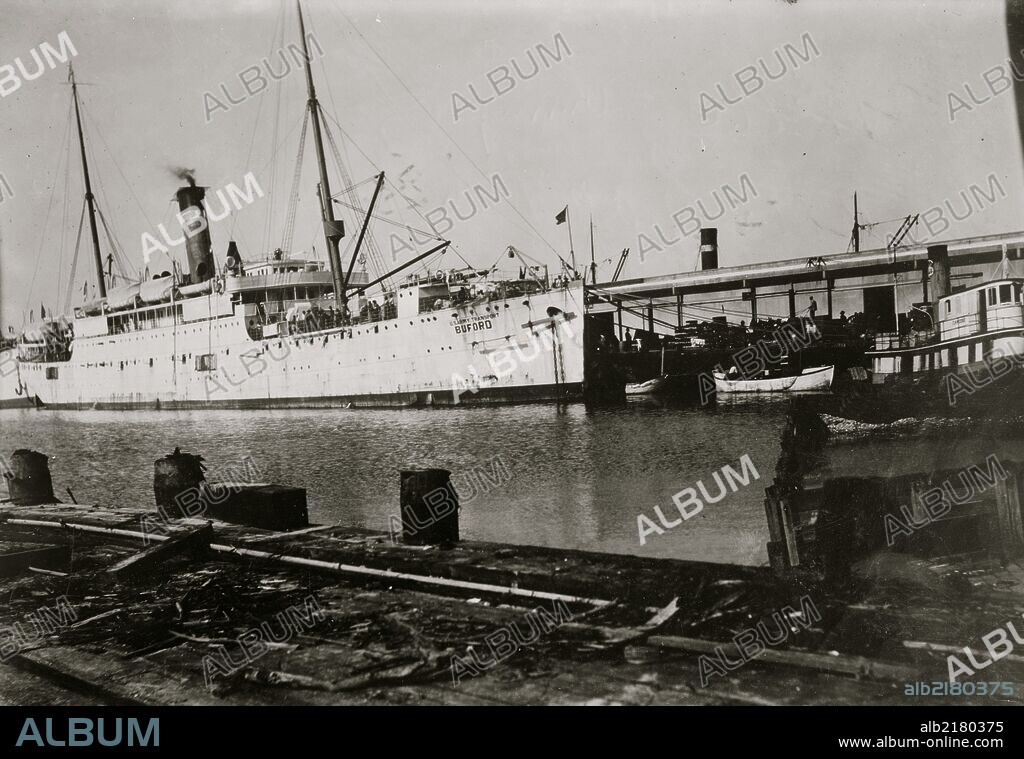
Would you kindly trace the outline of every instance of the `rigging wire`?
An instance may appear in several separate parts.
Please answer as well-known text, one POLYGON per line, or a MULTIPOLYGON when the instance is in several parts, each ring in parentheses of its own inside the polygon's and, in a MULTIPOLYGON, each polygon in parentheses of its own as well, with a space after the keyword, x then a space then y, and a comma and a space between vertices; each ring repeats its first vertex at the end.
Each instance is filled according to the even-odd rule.
POLYGON ((299 144, 291 188, 288 200, 285 228, 282 240, 281 248, 287 256, 290 253, 293 239, 295 222, 298 206, 304 151, 309 120, 309 109, 305 108, 303 122, 299 140, 299 144))
MULTIPOLYGON (((58 161, 54 174, 54 181, 52 186, 43 224, 44 233, 40 235, 39 247, 36 254, 36 263, 28 290, 29 297, 27 302, 31 302, 34 292, 34 288, 36 280, 43 263, 42 254, 45 241, 45 232, 49 227, 49 221, 57 186, 57 181, 64 158, 70 152, 70 144, 69 139, 71 123, 71 104, 69 101, 68 113, 62 145, 57 157, 58 161)), ((24 322, 25 316, 23 308, 22 318, 24 322)))
MULTIPOLYGON (((342 139, 340 151, 327 124, 327 116, 324 108, 320 106, 319 111, 324 119, 324 130, 327 134, 334 154, 335 161, 346 185, 351 185, 344 191, 358 211, 353 223, 359 228, 366 216, 358 195, 354 191, 351 180, 347 175, 349 160, 348 150, 344 140, 345 134, 338 124, 342 139)), ((364 241, 367 250, 361 256, 361 262, 368 258, 379 276, 388 271, 372 230, 368 226, 364 241)), ((333 111, 338 111, 330 78, 327 73, 322 56, 319 62, 321 73, 333 111)), ((394 283, 389 278, 384 281, 384 289, 394 289, 394 283)), ((353 243, 351 241, 346 249, 346 258, 351 251, 353 243)), ((369 161, 377 173, 383 170, 369 161)), ((331 118, 337 124, 338 120, 331 118)), ((313 22, 311 18, 310 29, 313 22)))
MULTIPOLYGON (((353 21, 335 3, 335 9, 348 23, 366 46, 398 82, 405 91, 426 115, 429 120, 440 130, 448 140, 485 180, 490 179, 480 167, 438 121, 426 107, 363 35, 353 21)), ((558 253, 552 245, 517 207, 509 200, 508 205, 552 252, 558 253)))
POLYGON ((91 115, 80 100, 80 105, 83 116, 88 126, 93 127, 89 133, 90 139, 94 136, 98 137, 103 148, 118 172, 125 184, 131 197, 142 214, 148 224, 152 225, 150 217, 134 192, 131 184, 125 175, 116 159, 115 154, 109 147, 104 138, 102 132, 92 120, 91 115))
MULTIPOLYGON (((269 251, 271 243, 271 232, 274 215, 275 204, 277 193, 275 193, 278 162, 274 161, 271 165, 270 170, 268 209, 265 215, 265 222, 263 236, 261 240, 261 246, 265 251, 269 251)), ((284 88, 278 85, 275 90, 273 126, 271 136, 271 145, 276 144, 281 122, 281 110, 284 88)), ((278 41, 279 50, 284 46, 284 24, 281 28, 281 35, 278 41)), ((284 4, 282 3, 282 12, 284 4)))
MULTIPOLYGON (((371 214, 371 219, 398 227, 411 233, 421 234, 429 238, 430 240, 443 241, 443 238, 432 232, 422 230, 412 227, 405 223, 393 220, 381 215, 375 214, 371 214)), ((339 199, 335 198, 334 202, 349 209, 358 210, 356 206, 339 199)))
MULTIPOLYGON (((271 48, 267 59, 269 60, 273 53, 275 41, 279 38, 283 39, 284 29, 284 21, 287 11, 284 3, 281 3, 273 34, 271 36, 271 48)), ((257 109, 249 144, 244 165, 248 166, 250 163, 258 129, 260 122, 260 115, 262 111, 263 98, 258 98, 257 109)), ((233 213, 229 234, 229 239, 235 239, 235 225, 237 221, 237 217, 233 213)))
MULTIPOLYGON (((377 277, 383 276, 389 271, 371 233, 368 228, 364 241, 366 245, 367 257, 377 277)), ((348 173, 347 168, 343 162, 336 142, 325 117, 324 124, 324 131, 327 136, 336 164, 345 184, 352 187, 352 180, 348 173)), ((359 208, 359 214, 366 218, 358 193, 350 190, 349 195, 350 201, 359 208)), ((384 290, 394 290, 394 284, 390 277, 386 277, 381 283, 384 290)), ((357 216, 355 224, 361 224, 361 220, 357 216)), ((327 202, 332 202, 329 198, 327 202)))
MULTIPOLYGON (((378 172, 381 170, 374 160, 363 150, 359 144, 329 112, 321 110, 326 120, 330 120, 339 131, 343 139, 343 144, 351 143, 367 162, 378 172)), ((432 229, 432 226, 423 213, 419 209, 419 205, 406 195, 391 178, 385 173, 385 180, 387 184, 397 196, 404 200, 410 210, 411 210, 432 229)), ((465 263, 466 260, 457 244, 453 241, 449 241, 449 249, 455 252, 465 263)), ((420 230, 415 230, 420 233, 426 235, 432 239, 440 241, 444 239, 432 231, 430 233, 420 230)), ((411 243, 417 242, 411 237, 411 231, 416 229, 406 224, 400 224, 387 219, 391 223, 398 224, 398 226, 403 226, 410 231, 410 236, 407 241, 411 243)), ((330 81, 328 77, 327 82, 328 95, 331 96, 330 81)), ((515 213, 519 213, 517 209, 515 213)), ((410 245, 414 250, 414 246, 410 245)))
POLYGON ((79 256, 81 242, 84 229, 84 219, 86 208, 86 199, 83 197, 76 242, 68 283, 68 287, 65 294, 65 300, 63 306, 62 313, 69 314, 71 309, 71 303, 73 295, 75 291, 74 284, 75 277, 79 256))
MULTIPOLYGON (((62 194, 61 229, 60 239, 58 245, 58 266, 55 272, 58 272, 57 281, 57 300, 58 304, 63 300, 62 295, 63 281, 59 275, 59 273, 64 271, 63 263, 67 229, 68 213, 70 201, 70 195, 65 189, 69 187, 70 179, 70 169, 71 163, 70 158, 65 162, 65 169, 63 183, 65 190, 62 194)), ((69 282, 67 286, 70 289, 74 283, 69 282)))
MULTIPOLYGON (((107 231, 108 241, 114 261, 117 265, 121 278, 127 280, 138 279, 139 272, 124 253, 122 248, 115 241, 121 238, 112 220, 107 231)), ((102 217, 102 208, 113 208, 107 197, 105 188, 102 182, 97 182, 95 186, 96 192, 96 213, 102 217)), ((92 167, 97 167, 99 163, 91 143, 91 136, 100 129, 96 128, 89 134, 90 140, 85 143, 92 167)), ((87 122, 92 123, 86 113, 87 122)), ((109 157, 116 163, 111 153, 109 157)), ((108 224, 104 219, 104 225, 108 224)))
MULTIPOLYGON (((112 234, 106 218, 101 209, 97 208, 97 215, 99 216, 110 247, 112 259, 119 269, 121 278, 127 281, 141 281, 141 276, 131 267, 132 275, 131 277, 125 275, 126 268, 129 264, 123 251, 112 234)), ((113 280, 113 273, 110 278, 113 280)))

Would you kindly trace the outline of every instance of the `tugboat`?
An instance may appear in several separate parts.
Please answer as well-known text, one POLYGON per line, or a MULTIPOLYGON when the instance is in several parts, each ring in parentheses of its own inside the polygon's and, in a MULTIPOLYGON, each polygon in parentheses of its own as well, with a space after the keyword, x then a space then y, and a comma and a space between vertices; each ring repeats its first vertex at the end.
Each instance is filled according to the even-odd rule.
POLYGON ((1005 359, 1010 367, 1024 365, 1024 279, 1010 276, 1005 257, 999 275, 987 282, 950 294, 948 258, 943 245, 929 250, 937 299, 929 313, 930 327, 909 334, 885 333, 876 336, 874 348, 865 353, 871 362, 873 383, 891 386, 906 381, 915 382, 927 377, 958 375, 973 386, 980 375, 991 375, 993 361, 1005 359))

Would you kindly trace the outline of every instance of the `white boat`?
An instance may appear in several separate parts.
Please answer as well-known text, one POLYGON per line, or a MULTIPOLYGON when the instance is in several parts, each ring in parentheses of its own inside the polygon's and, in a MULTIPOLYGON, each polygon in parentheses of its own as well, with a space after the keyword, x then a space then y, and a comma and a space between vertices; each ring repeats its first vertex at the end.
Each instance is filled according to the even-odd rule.
POLYGON ((625 387, 625 393, 627 396, 634 395, 649 395, 658 393, 665 389, 668 383, 668 375, 664 373, 665 361, 665 349, 663 345, 661 352, 661 372, 660 376, 641 382, 635 383, 627 383, 625 387))
POLYGON ((663 390, 668 382, 667 376, 662 376, 638 383, 627 383, 625 387, 625 395, 648 395, 657 393, 663 390))
POLYGON ((798 375, 768 377, 752 379, 729 379, 727 375, 721 372, 714 372, 716 392, 721 394, 742 393, 780 393, 791 392, 824 391, 831 387, 834 371, 834 365, 807 368, 798 375))

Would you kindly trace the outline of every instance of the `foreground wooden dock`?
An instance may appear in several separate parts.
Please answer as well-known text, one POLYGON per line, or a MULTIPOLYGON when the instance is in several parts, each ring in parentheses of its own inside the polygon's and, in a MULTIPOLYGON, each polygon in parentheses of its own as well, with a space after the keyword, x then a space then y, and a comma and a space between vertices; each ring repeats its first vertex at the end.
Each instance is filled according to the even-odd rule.
POLYGON ((465 541, 448 548, 396 545, 388 535, 326 524, 286 534, 203 519, 179 519, 163 533, 142 530, 142 518, 154 512, 59 504, 33 506, 0 506, 0 555, 10 557, 0 579, 0 629, 23 628, 16 653, 5 636, 5 666, 0 666, 0 703, 11 704, 731 704, 1020 703, 1024 698, 1024 650, 997 662, 976 677, 1017 683, 1014 697, 914 697, 905 695, 906 683, 946 680, 946 646, 979 645, 978 637, 1020 615, 1024 573, 1019 565, 981 559, 960 566, 909 559, 900 570, 842 589, 780 578, 767 569, 664 560, 465 541), (744 665, 731 641, 736 633, 783 609, 800 610, 800 598, 810 598, 821 619, 790 617, 791 635, 744 665), (73 611, 42 634, 29 622, 60 599, 73 611), (535 642, 510 649, 504 630, 530 631, 528 619, 541 620, 535 642), (707 657, 716 657, 716 646, 738 668, 709 675, 707 657))

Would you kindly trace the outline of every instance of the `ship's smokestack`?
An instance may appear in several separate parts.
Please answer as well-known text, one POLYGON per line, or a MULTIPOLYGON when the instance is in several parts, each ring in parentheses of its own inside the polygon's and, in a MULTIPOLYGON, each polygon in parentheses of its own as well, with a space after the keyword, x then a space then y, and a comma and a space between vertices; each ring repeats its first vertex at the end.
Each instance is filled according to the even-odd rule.
POLYGON ((717 228, 702 228, 700 231, 700 248, 701 270, 710 270, 718 268, 718 257, 717 228))
POLYGON ((936 304, 940 298, 947 296, 951 293, 949 260, 948 249, 946 245, 934 245, 927 248, 927 256, 932 268, 931 279, 932 285, 931 300, 936 304))
POLYGON ((187 177, 190 185, 178 189, 176 196, 181 214, 183 230, 186 237, 186 248, 192 284, 197 284, 212 278, 215 272, 211 241, 208 226, 208 222, 203 204, 206 188, 196 185, 190 173, 187 177))

